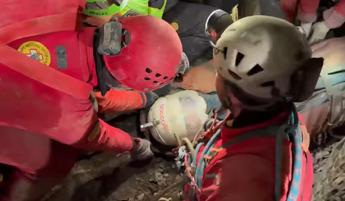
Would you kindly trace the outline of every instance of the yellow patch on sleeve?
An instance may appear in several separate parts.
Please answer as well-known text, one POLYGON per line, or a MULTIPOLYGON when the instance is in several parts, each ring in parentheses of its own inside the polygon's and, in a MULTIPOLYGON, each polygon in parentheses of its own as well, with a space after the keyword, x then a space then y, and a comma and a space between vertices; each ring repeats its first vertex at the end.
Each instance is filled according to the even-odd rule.
POLYGON ((41 43, 37 41, 29 41, 25 42, 19 46, 18 51, 25 55, 26 55, 32 59, 33 59, 40 62, 41 63, 46 65, 49 66, 51 62, 51 56, 49 51, 48 48, 41 43))

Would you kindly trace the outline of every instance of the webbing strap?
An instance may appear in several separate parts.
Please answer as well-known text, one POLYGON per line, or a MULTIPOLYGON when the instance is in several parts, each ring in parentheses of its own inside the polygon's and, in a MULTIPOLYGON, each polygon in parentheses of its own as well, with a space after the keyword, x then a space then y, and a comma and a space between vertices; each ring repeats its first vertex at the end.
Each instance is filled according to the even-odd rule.
POLYGON ((303 152, 302 145, 302 136, 301 129, 299 125, 298 117, 295 108, 294 109, 294 110, 290 117, 291 125, 292 126, 289 131, 290 136, 292 137, 293 149, 293 165, 292 178, 292 182, 290 185, 289 192, 287 197, 287 201, 297 201, 299 193, 300 193, 300 188, 302 180, 301 181, 302 169, 302 156, 303 152))
POLYGON ((84 12, 85 15, 92 16, 102 17, 107 16, 111 16, 121 11, 122 8, 121 7, 116 5, 117 4, 113 4, 108 7, 103 9, 85 9, 84 12))
POLYGON ((294 153, 293 160, 294 158, 292 177, 292 182, 290 185, 289 192, 287 197, 287 201, 296 201, 300 192, 301 177, 302 171, 302 154, 303 152, 301 144, 302 144, 302 137, 300 132, 300 128, 299 127, 297 132, 295 132, 293 140, 294 142, 293 151, 294 149, 294 153))
POLYGON ((32 79, 37 80, 50 87, 79 99, 88 99, 92 88, 92 86, 55 70, 25 56, 14 49, 6 45, 11 42, 22 38, 56 32, 76 30, 78 19, 78 10, 77 9, 73 12, 68 12, 60 14, 39 17, 6 26, 0 29, 0 63, 7 67, 32 79))
POLYGON ((0 53, 1 57, 0 60, 0 64, 1 64, 11 69, 32 79, 37 80, 42 83, 50 87, 60 91, 73 97, 80 99, 88 99, 91 91, 92 91, 92 86, 86 83, 69 76, 58 71, 32 59, 24 55, 19 53, 14 49, 5 45, 0 45, 0 53))
MULTIPOLYGON (((197 156, 194 156, 196 157, 192 159, 192 164, 190 165, 194 168, 197 167, 197 156)), ((203 143, 198 143, 200 144, 197 144, 195 151, 197 153, 199 153, 200 150, 203 145, 203 143)))
POLYGON ((205 155, 209 155, 211 149, 214 147, 215 143, 218 139, 220 135, 221 131, 220 128, 212 137, 208 142, 204 148, 200 158, 199 162, 195 171, 195 175, 196 185, 197 183, 198 187, 201 187, 202 183, 203 176, 206 165, 204 158, 205 155))
POLYGON ((76 30, 77 24, 77 19, 78 15, 77 10, 74 12, 70 12, 59 14, 48 16, 44 16, 23 21, 0 28, 0 44, 7 44, 13 41, 23 38, 39 35, 56 32, 65 31, 76 30))

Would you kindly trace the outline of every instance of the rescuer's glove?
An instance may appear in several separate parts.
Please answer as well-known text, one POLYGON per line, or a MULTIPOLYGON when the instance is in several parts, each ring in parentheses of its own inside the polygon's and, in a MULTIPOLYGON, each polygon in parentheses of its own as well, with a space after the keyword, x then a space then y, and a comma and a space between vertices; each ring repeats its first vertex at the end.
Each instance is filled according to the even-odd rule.
POLYGON ((154 154, 153 153, 151 149, 151 142, 145 139, 138 138, 134 138, 133 141, 133 147, 130 153, 131 153, 132 160, 136 161, 137 160, 146 160, 152 158, 154 154))

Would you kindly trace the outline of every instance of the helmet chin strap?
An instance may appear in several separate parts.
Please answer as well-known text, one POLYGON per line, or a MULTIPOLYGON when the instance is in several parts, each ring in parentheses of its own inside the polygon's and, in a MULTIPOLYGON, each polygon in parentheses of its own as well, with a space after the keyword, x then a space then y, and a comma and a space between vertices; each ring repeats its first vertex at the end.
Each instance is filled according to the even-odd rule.
POLYGON ((107 91, 111 89, 112 88, 121 88, 122 86, 115 78, 111 76, 111 75, 106 68, 101 56, 100 55, 96 53, 95 55, 96 65, 96 70, 98 82, 98 87, 101 92, 102 95, 105 95, 107 91))
POLYGON ((116 79, 112 77, 105 67, 103 67, 105 66, 101 67, 100 71, 97 70, 98 84, 98 86, 100 90, 102 95, 105 95, 107 91, 111 89, 112 88, 122 88, 122 86, 116 79))
MULTIPOLYGON (((101 92, 102 95, 105 95, 107 91, 111 88, 119 88, 123 86, 108 72, 108 71, 103 60, 102 56, 103 55, 99 53, 99 48, 98 49, 94 49, 94 54, 96 69, 98 83, 98 87, 101 92)), ((98 32, 97 31, 94 40, 94 45, 99 47, 99 45, 101 41, 100 33, 98 32)))

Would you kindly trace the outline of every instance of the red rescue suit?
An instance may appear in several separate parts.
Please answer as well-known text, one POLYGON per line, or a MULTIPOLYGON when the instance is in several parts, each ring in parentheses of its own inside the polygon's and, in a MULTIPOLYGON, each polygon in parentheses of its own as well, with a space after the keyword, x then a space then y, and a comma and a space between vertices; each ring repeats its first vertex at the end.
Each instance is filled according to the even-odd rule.
MULTIPOLYGON (((48 34, 27 38, 21 39, 13 42, 8 45, 31 58, 73 77, 90 84, 95 88, 97 85, 97 79, 93 48, 94 32, 95 28, 86 28, 80 32, 70 31, 48 34)), ((64 144, 74 145, 81 148, 97 150, 106 150, 118 152, 129 151, 132 147, 132 141, 129 135, 121 130, 111 127, 101 120, 97 119, 93 105, 91 100, 83 100, 81 105, 79 106, 74 103, 68 103, 68 100, 63 100, 64 108, 58 108, 66 111, 66 122, 63 122, 65 127, 63 131, 64 135, 60 133, 51 133, 50 123, 44 129, 41 122, 35 125, 40 133, 64 144), (73 129, 67 125, 72 123, 73 129), (81 124, 78 125, 79 119, 81 124)), ((63 98, 50 99, 53 103, 55 100, 58 106, 58 100, 63 98)), ((34 96, 32 101, 40 102, 34 96)), ((43 116, 48 116, 42 108, 43 116)), ((52 108, 46 109, 51 112, 55 110, 52 108)), ((49 96, 54 97, 49 91, 49 96)))
POLYGON ((26 38, 15 41, 9 44, 13 48, 33 59, 82 81, 84 81, 90 84, 94 87, 97 86, 97 80, 95 62, 94 63, 93 41, 95 29, 93 28, 85 28, 79 32, 75 31, 69 31, 47 34, 26 38))
MULTIPOLYGON (((17 65, 14 60, 8 61, 4 57, 0 63, 0 83, 1 97, 0 130, 1 134, 0 139, 0 163, 11 166, 35 177, 61 177, 69 171, 80 154, 79 148, 87 150, 93 150, 117 152, 131 151, 132 147, 132 138, 125 132, 109 125, 97 117, 96 110, 90 96, 93 87, 97 87, 97 79, 93 51, 94 28, 86 28, 81 32, 68 31, 37 36, 16 40, 8 45, 13 48, 13 55, 18 55, 18 62, 22 59, 15 49, 19 52, 28 56, 25 60, 25 70, 30 74, 30 66, 38 61, 43 64, 32 72, 32 77, 28 77, 8 67, 7 62, 17 65), (75 93, 67 93, 58 88, 70 87, 75 93), (45 83, 45 79, 55 82, 54 86, 45 83), (42 79, 34 79, 39 76, 42 79)), ((137 109, 138 105, 143 105, 143 100, 138 92, 130 91, 118 91, 114 90, 105 96, 109 98, 119 97, 119 102, 114 103, 114 99, 110 100, 103 97, 97 92, 96 97, 100 102, 100 111, 110 110, 115 104, 118 108, 137 109), (129 102, 127 97, 134 97, 129 102)), ((8 195, 0 198, 0 200, 15 200, 12 184, 8 183, 5 187, 10 189, 8 195)), ((122 111, 116 107, 114 111, 122 111)), ((0 46, 0 52, 4 49, 0 46)), ((9 181, 5 180, 5 184, 9 181)))
MULTIPOLYGON (((94 87, 97 87, 98 83, 96 71, 96 65, 94 55, 94 40, 95 28, 87 27, 80 32, 70 31, 48 34, 22 39, 13 42, 9 45, 15 49, 31 58, 39 61, 59 71, 90 84, 94 87)), ((107 112, 111 113, 116 112, 123 112, 142 108, 145 104, 145 100, 143 94, 137 91, 130 91, 110 89, 104 97, 98 92, 94 93, 98 104, 98 112, 107 112)))
MULTIPOLYGON (((194 190, 194 195, 190 193, 195 189, 193 182, 185 187, 188 201, 196 200, 201 201, 263 201, 274 200, 276 178, 275 180, 276 157, 275 153, 276 147, 276 143, 275 134, 271 135, 271 127, 282 125, 287 119, 288 113, 283 113, 270 120, 254 125, 241 128, 235 128, 223 127, 218 139, 210 150, 209 154, 202 155, 207 146, 202 146, 198 152, 197 166, 199 166, 201 161, 205 161, 205 168, 198 178, 198 168, 196 169, 194 178, 194 184, 198 185, 198 179, 201 185, 194 190), (251 136, 243 140, 238 140, 245 135, 251 136), (232 146, 228 146, 230 142, 232 146)), ((288 195, 297 184, 298 196, 291 196, 298 201, 307 200, 311 201, 313 177, 312 159, 307 147, 309 137, 304 126, 302 126, 303 140, 301 158, 302 166, 296 174, 300 174, 300 182, 292 182, 292 176, 294 162, 292 151, 292 143, 287 140, 283 141, 281 148, 282 153, 281 164, 279 201, 283 201, 287 200, 288 195)))

